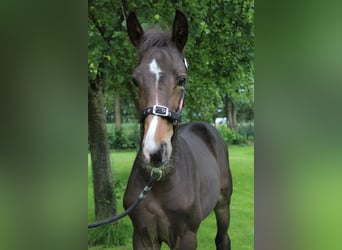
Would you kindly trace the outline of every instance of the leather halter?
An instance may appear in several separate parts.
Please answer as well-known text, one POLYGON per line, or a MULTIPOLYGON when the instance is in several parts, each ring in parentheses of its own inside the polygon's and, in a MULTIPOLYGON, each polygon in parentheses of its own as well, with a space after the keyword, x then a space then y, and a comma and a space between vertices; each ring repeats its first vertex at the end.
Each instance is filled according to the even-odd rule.
MULTIPOLYGON (((175 111, 170 111, 168 107, 161 105, 155 105, 151 107, 144 109, 142 113, 141 122, 143 122, 147 116, 151 114, 154 115, 164 117, 172 121, 175 125, 179 122, 181 122, 182 114, 182 110, 184 102, 185 92, 185 90, 183 90, 178 106, 177 110, 175 111)), ((186 70, 188 70, 188 64, 186 59, 184 58, 183 60, 186 70)))
POLYGON ((177 111, 175 112, 169 111, 169 110, 166 106, 158 105, 154 105, 154 106, 146 108, 142 113, 142 122, 148 115, 152 114, 158 116, 164 117, 171 120, 175 122, 181 122, 182 115, 181 112, 177 111))

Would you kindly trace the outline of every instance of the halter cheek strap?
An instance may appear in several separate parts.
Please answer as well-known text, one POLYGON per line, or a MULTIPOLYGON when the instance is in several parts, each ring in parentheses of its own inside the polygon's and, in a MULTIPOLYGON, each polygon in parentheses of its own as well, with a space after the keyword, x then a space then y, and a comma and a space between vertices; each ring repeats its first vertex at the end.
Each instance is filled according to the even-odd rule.
POLYGON ((177 112, 180 112, 181 114, 182 110, 184 104, 185 90, 183 90, 181 96, 178 107, 177 112))

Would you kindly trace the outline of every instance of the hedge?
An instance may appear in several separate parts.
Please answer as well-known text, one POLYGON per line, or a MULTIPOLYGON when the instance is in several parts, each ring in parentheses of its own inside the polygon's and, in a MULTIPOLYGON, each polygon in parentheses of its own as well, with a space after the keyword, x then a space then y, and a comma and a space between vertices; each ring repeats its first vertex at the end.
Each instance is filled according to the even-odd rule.
MULTIPOLYGON (((114 124, 107 124, 108 141, 111 149, 137 149, 140 144, 140 126, 137 124, 123 124, 121 129, 116 129, 114 124)), ((226 125, 221 125, 217 126, 217 129, 222 136, 225 141, 228 145, 235 144, 251 144, 254 140, 254 123, 250 122, 239 124, 237 128, 237 132, 228 128, 226 125)))

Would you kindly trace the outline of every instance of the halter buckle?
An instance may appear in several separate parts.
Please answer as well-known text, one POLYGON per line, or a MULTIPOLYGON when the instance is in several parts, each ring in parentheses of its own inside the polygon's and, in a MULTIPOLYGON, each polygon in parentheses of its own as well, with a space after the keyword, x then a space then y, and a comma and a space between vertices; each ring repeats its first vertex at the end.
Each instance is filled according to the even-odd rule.
POLYGON ((159 116, 165 116, 163 117, 169 116, 169 109, 167 107, 159 105, 154 105, 152 110, 152 114, 159 116))

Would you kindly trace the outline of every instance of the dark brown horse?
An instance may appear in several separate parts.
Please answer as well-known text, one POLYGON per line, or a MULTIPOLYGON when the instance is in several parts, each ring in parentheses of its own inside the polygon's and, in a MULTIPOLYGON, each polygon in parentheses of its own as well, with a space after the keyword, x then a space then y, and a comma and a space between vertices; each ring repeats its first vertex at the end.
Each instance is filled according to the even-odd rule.
POLYGON ((141 147, 132 168, 124 198, 124 207, 128 208, 136 199, 152 175, 157 173, 160 178, 148 195, 130 215, 134 227, 133 240, 133 249, 160 249, 163 241, 172 249, 182 249, 187 250, 196 249, 197 245, 196 235, 201 222, 214 210, 217 222, 216 249, 230 249, 230 239, 227 233, 230 219, 229 205, 232 192, 232 179, 229 167, 227 146, 214 127, 209 124, 200 122, 179 125, 184 96, 187 74, 187 65, 183 57, 183 51, 187 40, 188 32, 187 17, 177 9, 171 34, 160 31, 152 30, 144 32, 135 14, 131 13, 128 17, 127 24, 128 33, 133 45, 137 48, 140 59, 138 66, 133 70, 133 81, 138 88, 140 111, 142 115, 142 138, 141 147))

